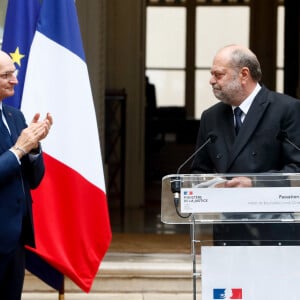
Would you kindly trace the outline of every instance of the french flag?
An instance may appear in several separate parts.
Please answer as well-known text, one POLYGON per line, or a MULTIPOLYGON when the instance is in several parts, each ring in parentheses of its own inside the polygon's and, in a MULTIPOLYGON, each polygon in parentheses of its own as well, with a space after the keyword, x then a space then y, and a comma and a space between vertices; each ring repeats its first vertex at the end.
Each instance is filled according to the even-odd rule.
POLYGON ((72 280, 85 292, 89 292, 101 262, 111 242, 111 230, 107 203, 103 168, 96 117, 89 79, 74 0, 43 0, 38 21, 29 56, 24 86, 21 108, 29 123, 35 112, 40 112, 43 118, 48 111, 52 114, 54 123, 48 136, 42 143, 46 168, 45 176, 39 188, 32 193, 33 199, 33 209, 36 243, 36 248, 31 250, 72 280))
POLYGON ((233 288, 229 289, 221 288, 217 288, 213 289, 213 299, 243 299, 242 296, 242 289, 240 288, 233 288))

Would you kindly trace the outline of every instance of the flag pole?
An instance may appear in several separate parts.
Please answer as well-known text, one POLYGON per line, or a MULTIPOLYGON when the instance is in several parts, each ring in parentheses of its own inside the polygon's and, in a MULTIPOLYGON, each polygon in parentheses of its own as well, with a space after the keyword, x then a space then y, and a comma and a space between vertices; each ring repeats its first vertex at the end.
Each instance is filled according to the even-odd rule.
POLYGON ((62 285, 60 289, 59 290, 59 295, 58 300, 64 300, 65 298, 64 299, 65 285, 65 281, 63 276, 63 278, 62 285))

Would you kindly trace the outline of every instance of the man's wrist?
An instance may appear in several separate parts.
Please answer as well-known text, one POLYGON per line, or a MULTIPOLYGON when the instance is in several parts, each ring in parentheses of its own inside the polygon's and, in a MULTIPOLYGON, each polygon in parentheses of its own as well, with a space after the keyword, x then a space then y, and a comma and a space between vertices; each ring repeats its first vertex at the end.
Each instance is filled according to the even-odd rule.
POLYGON ((29 154, 36 155, 41 153, 41 144, 39 143, 37 148, 32 149, 29 153, 29 154))
POLYGON ((14 148, 16 151, 20 151, 23 155, 24 156, 27 154, 25 150, 22 148, 18 146, 14 146, 14 148))

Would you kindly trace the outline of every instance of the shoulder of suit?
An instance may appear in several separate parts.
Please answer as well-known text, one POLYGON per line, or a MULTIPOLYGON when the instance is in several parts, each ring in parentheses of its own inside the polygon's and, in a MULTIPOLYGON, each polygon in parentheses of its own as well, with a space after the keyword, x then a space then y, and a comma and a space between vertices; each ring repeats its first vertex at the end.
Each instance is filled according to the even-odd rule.
POLYGON ((291 96, 286 94, 273 91, 269 91, 269 94, 271 99, 275 99, 277 101, 282 101, 286 103, 296 102, 297 101, 298 103, 299 99, 297 99, 291 96))
POLYGON ((262 100, 266 100, 269 102, 283 102, 286 104, 297 101, 299 101, 299 100, 286 94, 274 91, 269 89, 264 86, 262 86, 262 88, 259 93, 258 92, 257 98, 260 98, 262 100))
POLYGON ((22 114, 22 112, 18 109, 14 107, 3 103, 3 109, 7 112, 15 113, 18 114, 22 114))

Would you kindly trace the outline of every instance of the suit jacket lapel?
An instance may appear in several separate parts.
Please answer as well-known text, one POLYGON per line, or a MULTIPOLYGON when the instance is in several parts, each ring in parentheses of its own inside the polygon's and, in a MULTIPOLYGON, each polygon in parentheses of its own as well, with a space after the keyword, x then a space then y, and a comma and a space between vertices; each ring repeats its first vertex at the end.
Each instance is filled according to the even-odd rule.
POLYGON ((232 146, 232 151, 228 163, 228 170, 236 158, 242 150, 247 144, 249 140, 255 131, 262 118, 265 111, 269 104, 269 101, 267 95, 267 91, 264 87, 255 98, 245 118, 242 126, 240 129, 239 133, 236 137, 232 146))
POLYGON ((214 146, 213 145, 214 151, 213 155, 216 160, 216 167, 217 171, 222 173, 226 172, 229 159, 232 152, 232 148, 234 143, 235 137, 234 125, 232 109, 230 105, 224 104, 222 106, 220 102, 220 109, 218 112, 218 122, 214 125, 216 125, 215 131, 218 138, 214 146))
POLYGON ((14 118, 12 112, 7 107, 3 107, 3 111, 9 128, 10 129, 11 139, 13 144, 15 144, 16 140, 17 140, 18 134, 14 118))
POLYGON ((225 117, 225 118, 221 120, 220 125, 220 129, 219 129, 225 141, 225 144, 228 152, 231 152, 233 143, 234 143, 235 139, 234 123, 232 111, 231 106, 227 105, 226 104, 226 109, 223 114, 225 117))

